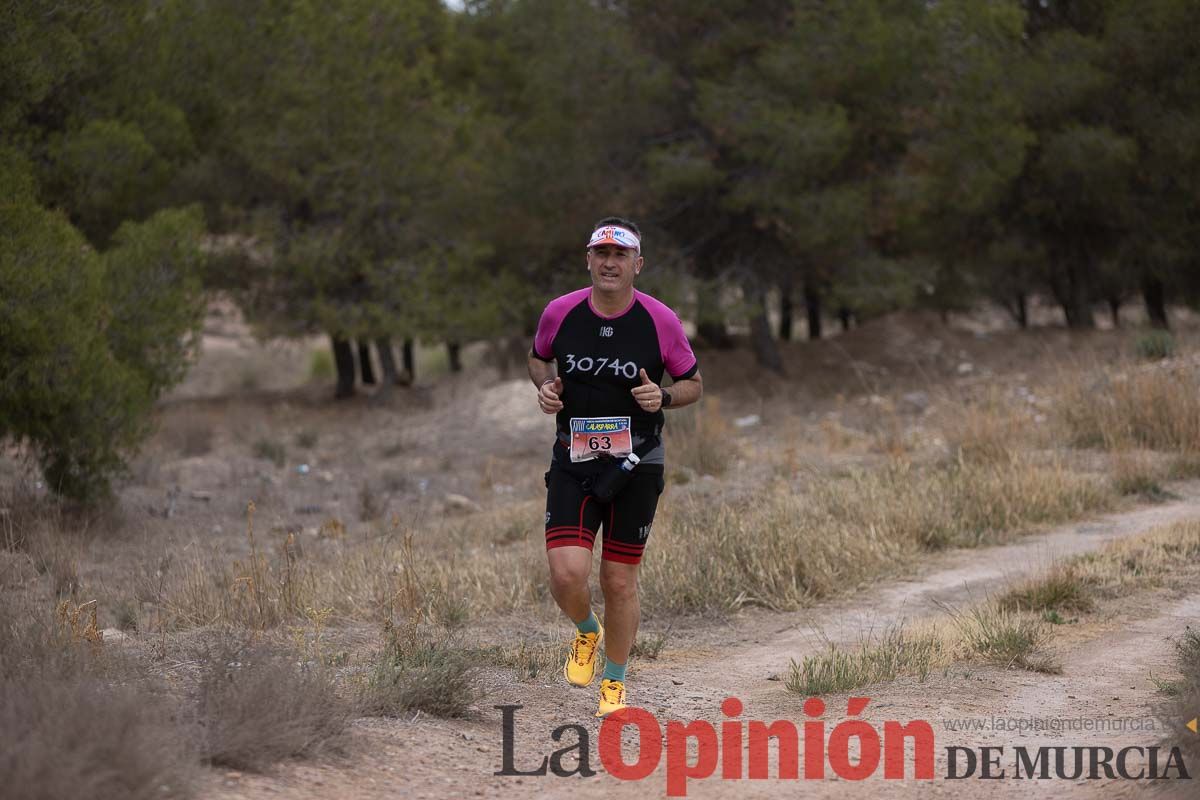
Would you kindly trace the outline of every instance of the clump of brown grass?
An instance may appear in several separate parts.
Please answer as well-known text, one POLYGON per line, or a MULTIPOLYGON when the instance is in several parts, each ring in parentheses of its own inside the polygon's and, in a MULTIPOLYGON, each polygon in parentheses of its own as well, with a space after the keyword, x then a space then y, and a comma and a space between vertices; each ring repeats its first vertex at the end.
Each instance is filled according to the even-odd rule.
POLYGON ((1040 612, 1072 611, 1087 612, 1094 606, 1087 581, 1074 564, 1067 563, 1056 566, 1043 575, 1011 588, 997 598, 997 605, 1003 610, 1011 612, 1027 611, 1040 612))
POLYGON ((1027 413, 1012 407, 998 391, 993 390, 976 401, 966 401, 950 405, 943 414, 942 429, 949 447, 956 458, 973 463, 985 463, 1011 460, 1030 445, 1034 422, 1027 413))
POLYGON ((1081 375, 1071 376, 1063 381, 1055 407, 1057 417, 1069 440, 1074 446, 1113 449, 1137 447, 1194 454, 1200 452, 1200 379, 1193 365, 1168 363, 1107 370, 1090 379, 1081 375))
POLYGON ((677 412, 671 412, 668 424, 664 429, 667 440, 670 459, 699 473, 717 476, 723 475, 737 455, 737 444, 731 425, 721 414, 719 400, 715 398, 705 398, 698 403, 677 412))
POLYGON ((1137 536, 1112 542, 1099 552, 1082 555, 1072 562, 1081 579, 1095 598, 1111 598, 1120 597, 1147 587, 1160 585, 1165 578, 1184 566, 1195 563, 1200 556, 1200 521, 1186 521, 1160 527, 1137 536))
POLYGON ((1150 454, 1141 451, 1115 450, 1110 461, 1110 473, 1114 489, 1121 495, 1136 496, 1149 502, 1161 502, 1173 496, 1163 488, 1160 482, 1172 477, 1173 465, 1165 465, 1158 461, 1150 454))
POLYGON ((968 658, 985 660, 1007 668, 1015 667, 1031 671, 1056 674, 1061 672, 1061 668, 1042 649, 1046 642, 1046 629, 1041 620, 1030 615, 1006 610, 993 603, 982 603, 964 612, 952 612, 951 618, 958 637, 960 651, 968 658))
POLYGON ((913 674, 924 680, 933 664, 943 657, 944 642, 930 631, 911 633, 900 627, 892 627, 878 637, 867 635, 855 649, 848 650, 831 644, 823 653, 803 657, 800 662, 791 661, 785 685, 788 690, 805 697, 852 691, 865 686, 892 681, 902 674, 913 674))

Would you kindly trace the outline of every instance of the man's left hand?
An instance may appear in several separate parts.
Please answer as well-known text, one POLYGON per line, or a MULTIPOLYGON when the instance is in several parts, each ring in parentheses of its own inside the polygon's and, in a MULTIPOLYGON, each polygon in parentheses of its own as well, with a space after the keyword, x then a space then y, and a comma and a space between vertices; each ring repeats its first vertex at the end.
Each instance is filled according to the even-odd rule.
POLYGON ((634 387, 631 391, 638 405, 644 410, 652 413, 660 410, 662 403, 662 392, 661 387, 652 382, 643 367, 640 372, 641 385, 634 387))

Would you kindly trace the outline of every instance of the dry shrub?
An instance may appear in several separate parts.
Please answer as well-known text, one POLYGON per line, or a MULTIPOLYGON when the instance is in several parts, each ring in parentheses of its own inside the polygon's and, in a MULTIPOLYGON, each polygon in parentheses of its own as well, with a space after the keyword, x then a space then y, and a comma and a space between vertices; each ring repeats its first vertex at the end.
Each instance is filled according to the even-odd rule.
POLYGON ((475 683, 476 671, 474 654, 459 647, 449 632, 412 620, 398 627, 389 620, 385 625, 385 644, 362 690, 359 704, 364 714, 390 716, 419 711, 440 717, 465 717, 480 695, 475 683))
POLYGON ((731 425, 721 416, 719 400, 715 398, 705 398, 698 403, 676 412, 671 412, 669 423, 664 429, 668 448, 668 455, 672 462, 691 468, 701 475, 707 474, 717 476, 724 474, 737 455, 737 444, 731 425))
POLYGON ((1200 452, 1200 380, 1195 367, 1187 364, 1163 363, 1127 369, 1127 371, 1108 370, 1098 377, 1089 379, 1081 374, 1063 381, 1056 404, 1056 414, 1071 443, 1076 446, 1115 449, 1137 447, 1194 454, 1200 452))
POLYGON ((10 596, 0 595, 0 786, 23 797, 51 800, 186 797, 192 794, 191 752, 186 737, 172 720, 159 686, 136 675, 136 668, 128 659, 85 634, 90 614, 68 606, 57 621, 42 609, 17 604, 10 596))
POLYGON ((997 464, 956 464, 934 470, 898 464, 886 469, 851 473, 848 478, 817 480, 799 497, 780 485, 740 505, 713 507, 703 502, 683 506, 667 521, 668 531, 646 557, 644 591, 649 608, 677 611, 757 605, 778 609, 795 608, 810 600, 839 593, 898 569, 923 550, 954 545, 971 546, 1035 526, 1059 522, 1112 506, 1113 499, 1100 481, 1053 466, 1037 466, 1015 461, 997 464))
POLYGON ((298 662, 295 654, 225 638, 209 649, 205 656, 197 690, 195 728, 202 760, 210 764, 240 769, 260 770, 278 761, 341 751, 353 713, 351 705, 337 696, 333 676, 317 662, 298 662))
POLYGON ((0 680, 0 785, 22 797, 50 800, 76 800, 82 798, 121 800, 191 797, 192 778, 187 749, 164 704, 131 687, 111 686, 93 678, 81 677, 54 679, 35 675, 20 681, 0 680))

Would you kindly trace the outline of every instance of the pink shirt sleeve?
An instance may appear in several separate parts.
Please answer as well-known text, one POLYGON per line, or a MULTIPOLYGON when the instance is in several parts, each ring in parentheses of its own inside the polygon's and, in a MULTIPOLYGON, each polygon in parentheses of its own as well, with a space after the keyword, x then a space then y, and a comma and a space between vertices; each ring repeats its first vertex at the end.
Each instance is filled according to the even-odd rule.
POLYGON ((680 320, 673 310, 653 297, 639 292, 638 295, 649 312, 654 322, 659 342, 662 359, 668 373, 677 381, 692 377, 697 370, 698 364, 680 320))
POLYGON ((533 345, 533 354, 538 358, 548 362, 554 360, 553 343, 564 319, 569 311, 585 299, 590 291, 589 287, 559 297, 549 303, 544 310, 539 321, 533 345))

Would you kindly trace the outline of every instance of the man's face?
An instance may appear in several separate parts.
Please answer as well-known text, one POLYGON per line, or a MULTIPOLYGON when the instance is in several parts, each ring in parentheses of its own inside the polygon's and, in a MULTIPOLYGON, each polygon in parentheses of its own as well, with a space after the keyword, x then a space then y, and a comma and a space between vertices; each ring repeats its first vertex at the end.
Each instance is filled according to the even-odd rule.
POLYGON ((622 291, 632 286, 635 277, 642 267, 643 260, 636 250, 609 244, 603 244, 587 250, 587 261, 594 287, 603 291, 622 291))

